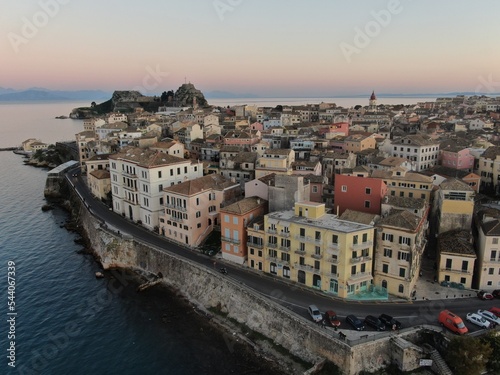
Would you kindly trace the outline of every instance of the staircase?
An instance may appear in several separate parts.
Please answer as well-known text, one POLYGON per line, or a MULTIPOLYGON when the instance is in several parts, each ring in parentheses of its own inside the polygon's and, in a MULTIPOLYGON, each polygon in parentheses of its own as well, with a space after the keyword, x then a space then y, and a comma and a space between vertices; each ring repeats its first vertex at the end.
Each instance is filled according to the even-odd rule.
POLYGON ((436 372, 437 374, 442 375, 453 375, 453 373, 450 369, 437 350, 434 349, 434 350, 430 352, 431 358, 433 361, 432 370, 436 372))

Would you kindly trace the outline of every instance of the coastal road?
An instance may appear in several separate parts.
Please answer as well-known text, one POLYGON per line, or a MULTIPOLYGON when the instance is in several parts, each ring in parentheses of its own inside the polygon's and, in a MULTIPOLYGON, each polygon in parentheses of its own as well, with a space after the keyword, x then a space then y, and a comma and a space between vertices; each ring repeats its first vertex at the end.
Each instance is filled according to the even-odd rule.
MULTIPOLYGON (((248 287, 280 304, 290 310, 310 320, 306 310, 308 305, 315 304, 321 311, 334 310, 342 319, 350 313, 362 318, 369 314, 377 316, 384 313, 397 317, 405 327, 423 324, 437 324, 437 318, 440 311, 444 309, 448 309, 465 318, 466 313, 500 305, 497 301, 483 301, 476 298, 462 298, 442 300, 404 301, 359 302, 342 300, 281 279, 252 270, 225 262, 180 245, 148 230, 115 213, 101 201, 93 197, 81 176, 73 177, 75 170, 69 171, 66 175, 94 216, 100 219, 109 226, 118 230, 123 234, 127 234, 141 241, 190 260, 218 272, 219 268, 224 266, 229 273, 220 277, 227 277, 248 287)), ((471 331, 476 331, 476 327, 465 322, 471 331)))

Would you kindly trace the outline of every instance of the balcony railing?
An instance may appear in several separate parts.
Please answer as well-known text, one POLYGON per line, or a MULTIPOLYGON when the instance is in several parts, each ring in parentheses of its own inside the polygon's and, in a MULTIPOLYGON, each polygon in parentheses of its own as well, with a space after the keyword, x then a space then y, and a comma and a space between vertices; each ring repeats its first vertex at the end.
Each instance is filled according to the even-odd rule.
POLYGON ((290 262, 276 257, 266 256, 266 258, 264 258, 270 262, 272 262, 283 265, 284 266, 290 266, 290 262))
POLYGON ((183 212, 187 212, 187 208, 181 206, 169 204, 165 204, 165 207, 168 208, 179 211, 183 212))
POLYGON ((296 268, 305 271, 309 272, 313 272, 315 271, 319 272, 319 270, 313 269, 315 268, 311 265, 303 264, 305 265, 297 264, 296 262, 295 267, 296 268))
POLYGON ((169 216, 169 220, 174 221, 180 223, 184 223, 184 220, 181 218, 176 217, 172 216, 169 216))
POLYGON ((315 254, 311 255, 312 258, 317 259, 322 259, 322 254, 315 254))
POLYGON ((275 229, 267 228, 266 231, 266 233, 275 234, 277 234, 277 230, 275 229))
POLYGON ((471 274, 472 272, 468 270, 459 269, 445 268, 441 268, 441 271, 447 272, 451 272, 463 274, 471 274))
POLYGON ((350 259, 350 263, 353 264, 367 261, 371 261, 373 259, 369 256, 365 256, 361 257, 357 257, 353 258, 350 259))
POLYGON ((355 274, 350 276, 348 280, 350 283, 359 282, 372 279, 371 272, 359 272, 355 274))
POLYGON ((291 237, 290 236, 290 232, 286 232, 282 231, 281 233, 280 231, 280 236, 287 238, 291 237))
POLYGON ((268 242, 267 245, 267 247, 273 248, 277 248, 278 244, 277 246, 277 243, 272 243, 268 242))
POLYGON ((374 244, 373 243, 372 241, 368 241, 364 242, 356 244, 351 244, 350 247, 353 250, 361 249, 365 248, 370 247, 374 244))
POLYGON ((335 243, 329 242, 327 246, 329 250, 330 249, 335 250, 339 250, 340 248, 340 247, 339 243, 335 243))
POLYGON ((279 246, 279 250, 286 252, 289 252, 291 248, 288 246, 279 246))
POLYGON ((338 258, 327 257, 325 260, 330 263, 334 264, 338 264, 339 261, 338 258))
POLYGON ((293 252, 295 252, 295 254, 302 255, 306 255, 306 251, 305 250, 297 249, 293 252))
POLYGON ((263 248, 263 244, 261 243, 259 243, 247 242, 247 245, 248 247, 263 248))
POLYGON ((129 186, 125 185, 122 187, 126 190, 136 192, 139 190, 135 187, 133 186, 129 186))
POLYGON ((221 236, 221 241, 228 242, 238 245, 240 244, 240 240, 230 238, 221 236))

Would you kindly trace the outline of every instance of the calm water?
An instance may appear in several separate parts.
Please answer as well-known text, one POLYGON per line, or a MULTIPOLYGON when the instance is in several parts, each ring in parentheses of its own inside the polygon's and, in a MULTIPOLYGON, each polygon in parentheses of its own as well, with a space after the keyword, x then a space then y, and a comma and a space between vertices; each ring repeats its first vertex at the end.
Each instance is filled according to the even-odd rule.
MULTIPOLYGON (((23 165, 23 157, 8 152, 0 152, 0 297, 0 349, 3 354, 0 360, 0 374, 239 374, 276 374, 244 347, 229 345, 227 337, 216 331, 190 306, 169 291, 152 288, 142 293, 136 293, 137 284, 128 277, 96 279, 93 274, 100 268, 91 256, 79 253, 82 247, 73 241, 78 237, 61 226, 68 220, 66 212, 58 209, 47 212, 41 212, 46 171, 23 165), (7 276, 9 260, 15 262, 16 369, 9 367, 6 354, 9 348, 7 315, 8 311, 7 276)), ((23 139, 35 136, 46 142, 64 140, 80 130, 82 122, 70 120, 50 120, 56 115, 67 114, 74 105, 49 103, 24 107, 19 105, 0 105, 1 127, 11 129, 2 140, 3 145, 19 144, 23 139)))

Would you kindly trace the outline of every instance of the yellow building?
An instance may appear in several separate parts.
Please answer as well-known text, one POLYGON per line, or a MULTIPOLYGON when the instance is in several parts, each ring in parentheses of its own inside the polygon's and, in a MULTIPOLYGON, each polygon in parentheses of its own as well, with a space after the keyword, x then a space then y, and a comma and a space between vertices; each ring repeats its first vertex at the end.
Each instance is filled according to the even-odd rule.
POLYGON ((464 182, 454 178, 443 181, 439 186, 434 202, 435 217, 437 218, 437 225, 438 233, 442 233, 454 229, 458 229, 471 230, 472 218, 474 207, 474 198, 475 194, 474 189, 464 182))
POLYGON ((472 243, 472 238, 470 231, 458 229, 440 234, 438 238, 438 282, 445 282, 461 284, 466 288, 471 288, 472 278, 476 259, 476 255, 472 243))
MULTIPOLYGON (((294 210, 284 211, 275 211, 264 216, 264 241, 262 245, 263 259, 263 271, 343 298, 355 297, 355 294, 370 289, 372 282, 372 268, 374 229, 373 225, 366 225, 339 219, 336 215, 326 213, 324 203, 306 202, 295 203, 294 210)), ((250 267, 256 268, 258 259, 253 258, 250 249, 248 258, 250 267)), ((255 232, 249 229, 248 235, 251 239, 255 232)))
POLYGON ((409 171, 404 168, 397 167, 388 171, 384 170, 376 170, 372 172, 371 177, 382 179, 387 186, 388 191, 388 195, 400 197, 419 198, 424 199, 428 204, 430 201, 431 194, 433 187, 433 181, 432 177, 409 171))
POLYGON ((263 271, 264 267, 264 241, 265 237, 264 224, 264 217, 262 216, 258 218, 256 218, 251 222, 250 222, 247 228, 247 247, 248 251, 247 258, 247 263, 250 268, 260 271, 263 271))
POLYGON ((293 173, 292 165, 295 161, 295 152, 291 149, 267 149, 262 156, 258 158, 257 163, 255 170, 255 178, 259 178, 272 173, 290 175, 293 173))
POLYGON ((475 270, 475 278, 477 283, 476 288, 489 290, 500 289, 500 210, 493 208, 482 208, 477 212, 475 221, 477 230, 476 246, 477 250, 477 264, 475 270))

